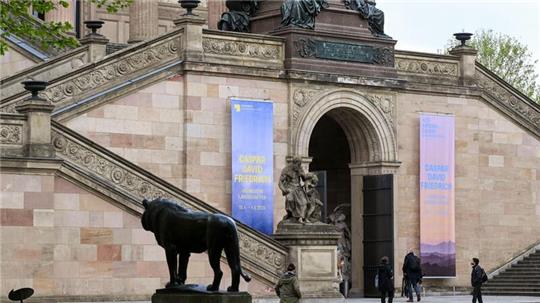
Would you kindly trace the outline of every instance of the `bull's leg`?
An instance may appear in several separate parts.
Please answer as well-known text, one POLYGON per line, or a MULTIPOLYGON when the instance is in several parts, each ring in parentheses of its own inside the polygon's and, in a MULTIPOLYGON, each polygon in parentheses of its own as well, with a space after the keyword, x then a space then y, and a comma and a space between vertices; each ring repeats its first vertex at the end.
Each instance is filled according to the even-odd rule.
POLYGON ((218 247, 210 247, 208 250, 209 261, 210 265, 214 272, 214 277, 213 282, 212 284, 207 286, 207 290, 212 291, 218 291, 219 287, 223 274, 220 268, 220 265, 221 247, 217 248, 218 247))
POLYGON ((241 269, 240 265, 239 250, 236 248, 235 250, 235 245, 237 246, 238 244, 231 240, 230 242, 226 244, 225 249, 228 264, 230 268, 232 281, 231 286, 228 287, 227 291, 232 292, 239 292, 239 286, 241 269))
POLYGON ((178 277, 178 280, 177 280, 180 285, 184 285, 187 277, 187 268, 190 256, 190 252, 181 252, 179 255, 178 277))
POLYGON ((167 263, 169 271, 170 277, 170 281, 166 284, 166 288, 168 288, 178 286, 177 279, 177 253, 176 249, 172 248, 165 248, 167 263))

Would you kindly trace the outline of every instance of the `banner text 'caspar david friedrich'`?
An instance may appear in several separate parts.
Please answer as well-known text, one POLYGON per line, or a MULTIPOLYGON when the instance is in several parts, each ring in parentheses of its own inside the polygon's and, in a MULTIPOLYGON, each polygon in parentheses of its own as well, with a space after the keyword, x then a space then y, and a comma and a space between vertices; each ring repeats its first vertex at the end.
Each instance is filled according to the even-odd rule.
POLYGON ((272 102, 231 99, 232 151, 232 214, 234 218, 263 233, 272 234, 273 228, 273 106, 272 102))
POLYGON ((420 256, 424 275, 430 277, 454 277, 456 273, 455 256, 455 229, 454 192, 454 154, 455 150, 454 139, 454 131, 455 123, 454 116, 422 113, 420 117, 420 236, 420 256))

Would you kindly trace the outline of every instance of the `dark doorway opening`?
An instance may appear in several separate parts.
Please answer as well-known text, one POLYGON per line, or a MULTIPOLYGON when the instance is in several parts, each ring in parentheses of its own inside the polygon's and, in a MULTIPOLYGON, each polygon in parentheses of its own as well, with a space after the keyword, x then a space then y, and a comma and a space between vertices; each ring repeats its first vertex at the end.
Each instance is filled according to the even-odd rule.
MULTIPOLYGON (((346 135, 340 125, 331 117, 326 114, 317 123, 311 135, 309 147, 309 156, 313 158, 310 167, 310 171, 319 172, 319 179, 323 173, 326 175, 326 182, 319 182, 323 184, 326 183, 325 193, 320 193, 322 198, 326 195, 326 201, 323 201, 324 205, 323 214, 323 222, 326 222, 327 217, 339 204, 350 204, 351 198, 351 181, 349 165, 350 161, 350 150, 346 135)), ((348 218, 350 227, 350 218, 348 218)))

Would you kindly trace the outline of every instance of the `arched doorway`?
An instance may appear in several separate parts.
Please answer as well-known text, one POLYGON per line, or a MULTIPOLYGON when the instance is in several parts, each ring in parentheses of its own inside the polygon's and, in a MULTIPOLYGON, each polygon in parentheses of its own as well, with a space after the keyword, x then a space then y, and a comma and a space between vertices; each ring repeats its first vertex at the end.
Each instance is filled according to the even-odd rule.
POLYGON ((325 184, 326 206, 326 216, 340 204, 349 204, 350 214, 348 219, 351 232, 351 276, 352 284, 351 295, 356 296, 367 296, 376 294, 373 281, 376 266, 381 256, 386 255, 393 261, 394 257, 393 208, 393 174, 399 166, 397 159, 396 145, 391 113, 386 112, 379 104, 380 99, 374 99, 355 91, 339 90, 321 96, 307 107, 299 117, 293 137, 295 154, 311 157, 310 171, 326 172, 325 184))

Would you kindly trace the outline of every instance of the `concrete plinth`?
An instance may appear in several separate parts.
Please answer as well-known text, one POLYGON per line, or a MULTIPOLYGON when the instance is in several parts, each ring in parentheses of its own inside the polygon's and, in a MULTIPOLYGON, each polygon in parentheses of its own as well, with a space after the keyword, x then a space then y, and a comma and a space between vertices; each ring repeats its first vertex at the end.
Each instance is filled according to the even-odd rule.
POLYGON ((296 264, 297 274, 303 298, 309 299, 310 298, 333 298, 338 299, 343 298, 339 290, 339 281, 337 269, 337 242, 340 237, 340 233, 336 231, 335 227, 330 225, 321 223, 317 224, 306 224, 280 223, 274 236, 275 239, 285 245, 289 248, 288 263, 296 264))
POLYGON ((158 289, 152 297, 152 303, 252 303, 252 298, 250 294, 246 292, 212 292, 206 291, 206 286, 190 284, 172 288, 158 289))

